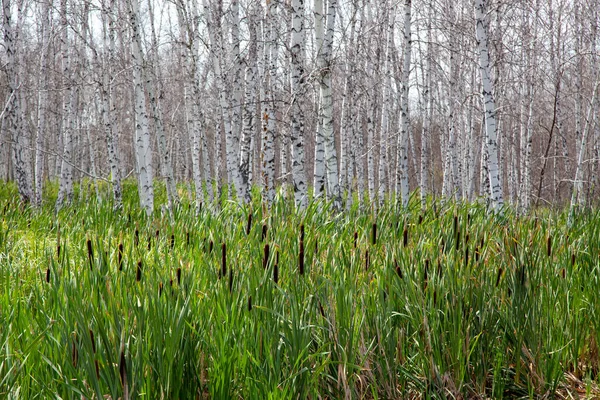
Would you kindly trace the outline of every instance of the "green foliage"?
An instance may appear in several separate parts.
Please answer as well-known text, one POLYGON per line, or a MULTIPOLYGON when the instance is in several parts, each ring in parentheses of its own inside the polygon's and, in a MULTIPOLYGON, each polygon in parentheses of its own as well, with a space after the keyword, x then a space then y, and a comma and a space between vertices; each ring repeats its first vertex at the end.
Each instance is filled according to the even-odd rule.
MULTIPOLYGON (((39 211, 20 205, 14 186, 0 187, 0 398, 125 398, 170 398, 257 399, 356 398, 537 397, 567 393, 598 395, 600 324, 600 212, 579 215, 569 228, 566 214, 547 211, 540 215, 519 216, 507 209, 501 216, 490 215, 483 205, 429 202, 424 210, 415 198, 406 210, 392 200, 379 207, 354 204, 342 213, 324 201, 312 201, 304 212, 295 210, 292 201, 279 195, 270 208, 262 204, 258 191, 247 205, 221 198, 218 204, 204 204, 199 210, 184 199, 171 214, 158 211, 149 219, 138 207, 134 183, 124 182, 124 208, 116 213, 110 201, 99 201, 87 185, 76 189, 75 203, 56 212, 50 200, 39 211), (304 230, 304 274, 299 271, 301 225, 304 230), (223 266, 222 244, 227 256, 223 266)), ((109 199, 108 187, 99 191, 109 199)))

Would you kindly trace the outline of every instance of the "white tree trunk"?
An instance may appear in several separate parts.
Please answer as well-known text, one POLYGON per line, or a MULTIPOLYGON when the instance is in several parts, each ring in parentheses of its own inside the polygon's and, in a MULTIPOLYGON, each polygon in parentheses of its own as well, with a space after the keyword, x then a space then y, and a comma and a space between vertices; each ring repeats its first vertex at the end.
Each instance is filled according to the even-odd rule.
POLYGON ((102 105, 102 119, 107 146, 108 158, 112 179, 114 207, 119 210, 122 206, 122 195, 121 182, 120 157, 118 143, 118 139, 115 131, 116 125, 114 107, 114 91, 112 85, 112 79, 113 67, 115 60, 115 22, 112 12, 115 6, 115 0, 111 0, 107 3, 103 2, 102 16, 104 49, 102 60, 102 84, 100 90, 102 105))
POLYGON ((21 199, 25 204, 34 201, 32 186, 32 176, 28 134, 25 133, 21 110, 21 97, 19 71, 21 66, 16 64, 16 56, 22 51, 19 38, 23 14, 23 2, 17 2, 18 10, 18 20, 16 26, 12 21, 10 0, 2 0, 3 14, 4 46, 7 60, 5 69, 9 83, 9 92, 7 104, 5 108, 6 122, 6 127, 10 134, 13 145, 12 153, 16 180, 21 199))
POLYGON ((152 214, 154 207, 153 171, 151 141, 150 140, 149 121, 147 113, 146 100, 143 77, 143 55, 141 45, 141 36, 139 18, 139 0, 128 0, 129 6, 129 14, 132 31, 132 41, 131 45, 133 64, 133 71, 135 122, 135 150, 137 165, 138 189, 141 207, 145 210, 148 216, 152 214))
POLYGON ((303 51, 304 37, 304 0, 292 0, 291 6, 292 20, 292 27, 290 40, 291 68, 290 80, 292 96, 291 113, 291 120, 292 176, 294 188, 294 194, 296 205, 301 208, 306 207, 307 197, 307 185, 304 158, 304 120, 300 105, 300 101, 304 92, 303 86, 304 80, 304 55, 303 51))
POLYGON ((503 191, 499 176, 498 150, 496 124, 496 113, 490 69, 489 53, 488 48, 488 39, 486 15, 487 9, 487 0, 475 0, 476 36, 478 46, 482 91, 485 113, 485 123, 487 159, 490 186, 489 191, 493 205, 497 211, 503 207, 503 191))
POLYGON ((63 94, 63 104, 62 127, 63 145, 60 172, 59 190, 55 208, 60 209, 65 202, 71 202, 73 197, 73 162, 72 158, 74 138, 75 116, 77 100, 77 86, 73 85, 72 78, 70 47, 74 45, 69 40, 69 26, 67 20, 67 0, 62 0, 60 12, 61 14, 61 23, 63 31, 61 38, 61 59, 64 85, 63 94))
POLYGON ((39 207, 42 201, 43 178, 44 166, 44 147, 46 135, 46 113, 48 106, 48 64, 50 33, 50 9, 52 1, 49 0, 43 3, 41 13, 41 24, 42 36, 40 58, 38 106, 36 141, 35 164, 35 204, 39 207))
POLYGON ((327 194, 333 198, 335 203, 339 205, 340 197, 339 177, 333 125, 333 101, 331 72, 333 36, 337 11, 337 0, 329 0, 326 21, 324 15, 324 0, 315 0, 314 6, 315 35, 317 54, 317 66, 319 70, 320 100, 319 114, 318 118, 320 127, 317 134, 317 149, 315 171, 315 178, 321 180, 315 183, 316 193, 323 185, 323 179, 327 187, 327 194), (324 25, 327 26, 324 32, 324 25))
POLYGON ((158 64, 159 59, 158 52, 158 42, 155 30, 154 17, 152 4, 153 0, 148 0, 148 6, 151 34, 152 51, 149 52, 148 60, 144 65, 144 72, 146 83, 146 88, 152 111, 152 116, 161 163, 161 170, 165 183, 167 195, 167 203, 169 210, 172 210, 174 204, 178 204, 178 199, 170 153, 166 140, 162 109, 160 100, 162 96, 160 67, 158 64))
POLYGON ((401 131, 398 140, 398 181, 397 183, 399 187, 397 191, 401 196, 402 204, 405 208, 408 204, 409 196, 408 167, 408 157, 409 135, 410 124, 408 103, 411 54, 411 7, 412 9, 411 0, 405 0, 404 5, 404 47, 402 77, 401 100, 401 131))

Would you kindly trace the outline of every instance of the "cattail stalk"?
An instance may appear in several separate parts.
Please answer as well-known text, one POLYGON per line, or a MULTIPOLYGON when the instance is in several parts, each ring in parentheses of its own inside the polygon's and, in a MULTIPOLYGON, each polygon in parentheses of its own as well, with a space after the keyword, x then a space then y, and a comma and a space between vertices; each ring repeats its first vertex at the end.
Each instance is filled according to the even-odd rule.
POLYGON ((377 223, 373 223, 372 226, 372 245, 376 245, 377 239, 377 223))
POLYGON ((262 227, 261 241, 264 241, 267 235, 267 232, 268 228, 266 224, 265 223, 262 227))
POLYGON ((305 241, 301 240, 299 246, 299 274, 302 275, 304 274, 305 256, 304 246, 304 242, 305 241))
POLYGON ((224 243, 222 243, 222 258, 221 267, 222 265, 221 271, 221 275, 222 277, 226 277, 227 275, 227 267, 226 248, 226 244, 224 243))
POLYGON ((142 271, 142 260, 139 260, 137 265, 136 276, 136 281, 139 282, 141 281, 142 271))
POLYGON ((93 259, 94 257, 93 252, 93 248, 92 244, 91 239, 87 239, 87 247, 88 257, 90 265, 90 270, 94 269, 93 268, 93 259))
POLYGON ((270 253, 270 248, 268 243, 264 246, 263 265, 263 269, 266 269, 268 265, 268 261, 270 253))
POLYGON ((123 243, 119 243, 118 248, 118 252, 117 256, 118 260, 118 267, 119 271, 122 271, 123 267, 123 243))
POLYGON ((178 285, 181 285, 181 267, 178 267, 176 271, 176 277, 178 285))
POLYGON ((249 235, 250 233, 251 228, 252 224, 252 213, 251 211, 248 215, 247 222, 246 231, 246 235, 249 235))

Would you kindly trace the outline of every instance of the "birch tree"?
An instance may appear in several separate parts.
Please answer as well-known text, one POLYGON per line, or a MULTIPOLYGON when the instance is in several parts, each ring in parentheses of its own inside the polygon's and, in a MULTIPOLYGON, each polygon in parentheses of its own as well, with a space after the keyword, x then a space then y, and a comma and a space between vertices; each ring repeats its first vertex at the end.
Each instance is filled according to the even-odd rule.
POLYGON ((327 15, 324 14, 324 0, 315 0, 314 7, 315 38, 317 55, 318 81, 320 90, 318 124, 316 139, 317 147, 315 155, 315 193, 321 193, 327 184, 326 192, 338 203, 340 196, 339 177, 333 125, 333 104, 332 81, 331 75, 332 71, 332 54, 333 38, 337 9, 337 0, 327 0, 327 15))
POLYGON ((13 24, 11 5, 11 0, 2 0, 4 41, 7 61, 5 68, 7 75, 9 87, 8 97, 4 112, 6 120, 6 128, 9 132, 12 143, 12 153, 17 185, 22 202, 29 203, 34 200, 32 186, 32 176, 28 135, 25 133, 21 110, 21 97, 20 66, 16 62, 19 51, 22 51, 19 36, 22 24, 24 1, 17 1, 17 23, 13 24))
POLYGON ((476 36, 478 47, 482 92, 485 112, 485 153, 487 156, 487 166, 489 177, 489 192, 493 204, 496 210, 500 210, 503 205, 503 191, 499 176, 498 149, 496 130, 496 113, 491 74, 488 45, 488 33, 487 12, 488 0, 475 0, 476 36))
POLYGON ((119 210, 122 206, 121 174, 118 137, 116 133, 115 108, 115 95, 112 82, 115 62, 115 33, 116 27, 113 12, 115 8, 115 0, 104 0, 102 3, 102 33, 103 43, 101 81, 100 91, 102 120, 107 148, 109 166, 110 168, 114 207, 119 210))
POLYGON ((402 204, 405 208, 408 204, 409 196, 408 167, 408 147, 410 123, 408 105, 409 83, 411 59, 411 46, 412 42, 411 37, 411 0, 405 0, 404 5, 404 49, 402 70, 401 107, 401 131, 399 136, 398 149, 398 192, 401 196, 402 204))
POLYGON ((292 173, 294 188, 294 193, 296 205, 300 207, 306 207, 307 189, 304 159, 304 122, 300 102, 302 98, 304 90, 304 61, 303 57, 304 31, 304 0, 292 0, 291 7, 291 15, 292 21, 291 30, 290 45, 291 69, 290 80, 292 96, 291 103, 291 136, 292 158, 292 173))
POLYGON ((67 17, 68 9, 67 0, 61 0, 60 10, 62 30, 61 41, 61 64, 64 84, 63 97, 62 124, 61 122, 63 146, 61 160, 59 190, 56 205, 57 210, 61 208, 65 202, 71 202, 73 198, 73 157, 74 144, 76 140, 75 136, 76 118, 78 95, 78 86, 74 85, 73 78, 71 48, 75 45, 71 42, 69 33, 70 25, 67 17))
POLYGON ((143 70, 144 63, 142 49, 141 36, 139 0, 128 0, 128 8, 130 23, 132 31, 132 39, 131 48, 133 64, 134 105, 135 115, 135 152, 137 164, 136 169, 138 181, 138 189, 140 201, 140 205, 146 212, 148 216, 152 214, 154 207, 153 166, 152 161, 152 153, 150 137, 149 120, 147 113, 146 94, 144 89, 143 70))

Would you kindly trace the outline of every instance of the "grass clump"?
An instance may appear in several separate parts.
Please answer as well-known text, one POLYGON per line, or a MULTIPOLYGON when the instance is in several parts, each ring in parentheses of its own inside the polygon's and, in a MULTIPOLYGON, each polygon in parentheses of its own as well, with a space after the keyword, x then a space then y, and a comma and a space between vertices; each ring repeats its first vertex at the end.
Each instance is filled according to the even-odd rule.
POLYGON ((249 206, 226 201, 218 206, 206 203, 199 210, 183 201, 171 214, 147 216, 135 206, 134 194, 126 193, 122 211, 114 212, 110 203, 84 197, 56 213, 50 204, 39 210, 20 207, 14 187, 1 189, 0 210, 0 398, 190 398, 444 398, 448 397, 531 398, 554 395, 598 397, 600 325, 600 212, 589 212, 568 226, 566 213, 545 213, 543 217, 515 215, 509 209, 500 217, 492 215, 481 205, 430 202, 425 209, 412 203, 407 210, 390 201, 375 211, 355 205, 340 214, 323 201, 311 202, 305 211, 298 212, 283 196, 267 209, 256 196, 249 206))

